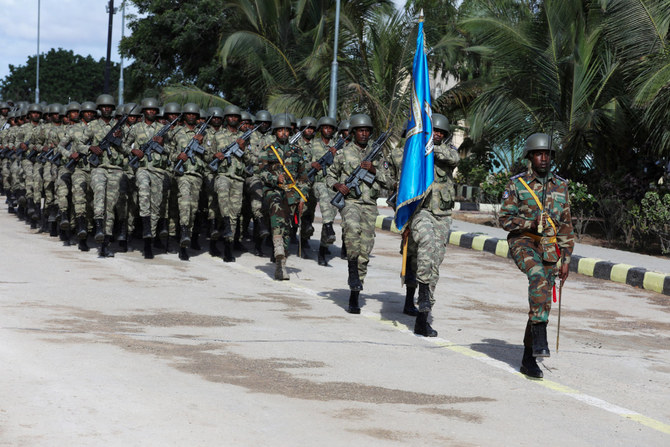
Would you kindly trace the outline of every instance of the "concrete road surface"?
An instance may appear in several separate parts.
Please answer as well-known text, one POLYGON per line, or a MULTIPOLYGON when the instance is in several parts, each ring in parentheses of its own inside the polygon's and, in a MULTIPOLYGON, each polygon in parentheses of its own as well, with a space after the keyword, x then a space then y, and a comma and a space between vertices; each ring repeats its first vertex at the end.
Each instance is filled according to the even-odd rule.
POLYGON ((526 279, 510 261, 488 254, 449 246, 442 268, 433 323, 440 336, 429 340, 412 334, 413 319, 400 313, 405 296, 399 280, 399 236, 379 231, 363 293, 363 315, 347 315, 346 262, 336 257, 328 269, 294 256, 288 259, 291 281, 275 282, 269 259, 243 254, 231 265, 202 253, 185 262, 164 253, 149 262, 137 251, 102 260, 33 231, 8 214, 0 213, 0 446, 320 446, 670 446, 670 300, 666 296, 572 274, 564 288, 559 352, 555 348, 557 306, 552 312, 549 331, 552 356, 543 362, 545 380, 530 380, 518 373, 526 315, 526 279))

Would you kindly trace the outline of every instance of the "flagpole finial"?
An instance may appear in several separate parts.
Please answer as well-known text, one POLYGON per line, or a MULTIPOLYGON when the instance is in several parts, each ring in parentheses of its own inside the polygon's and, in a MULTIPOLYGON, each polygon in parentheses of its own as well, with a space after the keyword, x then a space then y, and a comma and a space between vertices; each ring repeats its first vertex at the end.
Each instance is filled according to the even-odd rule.
POLYGON ((420 10, 418 22, 424 22, 424 13, 423 8, 420 10))

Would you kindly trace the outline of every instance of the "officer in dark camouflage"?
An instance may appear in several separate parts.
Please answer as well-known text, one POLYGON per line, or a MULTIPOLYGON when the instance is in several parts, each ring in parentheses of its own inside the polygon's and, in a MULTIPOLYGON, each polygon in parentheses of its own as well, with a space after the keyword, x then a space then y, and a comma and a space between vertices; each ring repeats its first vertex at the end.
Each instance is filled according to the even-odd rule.
POLYGON ((546 328, 551 307, 552 291, 557 273, 562 282, 568 278, 570 259, 574 245, 574 237, 569 202, 567 181, 552 173, 550 169, 552 155, 555 151, 547 134, 535 133, 527 139, 523 155, 530 160, 530 170, 511 178, 505 190, 499 220, 501 227, 510 232, 508 238, 510 252, 518 268, 527 275, 529 283, 528 296, 530 311, 524 339, 524 352, 520 371, 530 377, 541 378, 543 374, 536 361, 536 357, 549 357, 546 328), (558 264, 559 258, 562 262, 559 268, 558 264))

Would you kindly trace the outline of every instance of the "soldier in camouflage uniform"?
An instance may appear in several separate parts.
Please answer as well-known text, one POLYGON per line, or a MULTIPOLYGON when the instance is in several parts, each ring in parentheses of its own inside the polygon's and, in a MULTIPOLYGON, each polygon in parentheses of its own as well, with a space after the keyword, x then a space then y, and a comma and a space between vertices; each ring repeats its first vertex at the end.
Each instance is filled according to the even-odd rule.
POLYGON ((214 190, 218 200, 219 212, 222 218, 222 229, 221 233, 224 243, 224 251, 223 258, 224 262, 234 262, 235 258, 232 253, 232 246, 234 238, 234 226, 241 212, 243 196, 243 189, 246 172, 246 166, 248 162, 246 151, 241 158, 233 156, 228 161, 221 151, 236 141, 242 150, 246 150, 247 142, 240 138, 243 132, 238 129, 241 117, 241 111, 238 106, 228 105, 223 109, 224 121, 224 126, 215 136, 217 152, 212 155, 219 160, 218 170, 214 182, 214 190))
POLYGON ((259 157, 264 148, 273 143, 275 138, 270 130, 272 122, 272 115, 267 110, 261 110, 256 113, 256 119, 255 124, 260 125, 259 129, 251 135, 247 152, 248 161, 247 166, 247 173, 249 174, 245 180, 244 195, 244 200, 248 202, 248 206, 254 223, 254 254, 258 256, 263 256, 262 246, 263 242, 269 233, 266 223, 266 217, 263 206, 263 183, 258 174, 259 157))
POLYGON ((543 374, 536 361, 536 357, 546 357, 550 356, 546 330, 551 307, 552 291, 556 274, 563 282, 568 278, 570 259, 574 246, 574 233, 571 220, 567 181, 551 173, 551 156, 555 151, 547 134, 537 133, 527 138, 523 156, 530 159, 530 170, 511 178, 503 194, 503 201, 498 220, 502 228, 509 231, 508 240, 510 252, 517 266, 528 278, 529 319, 526 326, 521 372, 531 377, 541 378, 543 374), (559 258, 562 262, 558 268, 559 258))
POLYGON ((321 165, 317 161, 329 150, 334 156, 337 152, 333 146, 335 142, 333 138, 336 130, 337 124, 334 118, 324 116, 320 118, 317 124, 317 130, 319 133, 319 137, 314 139, 311 150, 311 167, 317 171, 312 187, 314 195, 318 201, 322 219, 322 228, 320 238, 320 243, 318 257, 318 264, 322 266, 328 266, 326 255, 328 251, 328 246, 336 241, 336 237, 333 227, 333 223, 338 209, 330 203, 334 195, 331 189, 327 186, 321 165))
POLYGON ((49 109, 50 121, 49 125, 45 126, 44 133, 44 152, 41 157, 43 168, 44 191, 45 201, 45 209, 49 212, 43 216, 43 223, 49 225, 49 231, 51 236, 58 236, 57 220, 58 214, 58 208, 56 203, 55 190, 56 179, 58 178, 58 166, 46 159, 46 155, 53 149, 53 156, 61 139, 65 135, 66 127, 63 122, 66 112, 65 106, 57 103, 51 105, 49 109))
POLYGON ((22 152, 22 157, 21 166, 24 173, 25 196, 27 204, 26 217, 26 223, 30 224, 32 228, 36 228, 41 204, 41 180, 36 182, 35 175, 36 155, 41 149, 41 139, 40 141, 42 109, 39 104, 31 104, 28 108, 28 121, 21 126, 16 139, 16 144, 22 152))
POLYGON ((0 145, 4 151, 4 157, 2 160, 2 174, 4 194, 7 198, 8 212, 12 214, 16 212, 15 208, 16 204, 16 199, 14 192, 13 183, 16 181, 12 178, 11 165, 12 167, 14 152, 10 148, 9 140, 14 131, 13 129, 16 128, 15 112, 13 111, 8 113, 8 119, 7 126, 0 134, 0 145))
MULTIPOLYGON (((302 249, 301 256, 305 259, 310 259, 308 252, 309 248, 309 240, 314 232, 313 224, 317 202, 317 198, 314 190, 310 187, 310 194, 307 196, 308 200, 304 207, 301 221, 300 236, 300 242, 302 249)), ((317 124, 317 120, 310 116, 301 118, 299 125, 302 134, 296 143, 303 153, 308 164, 312 163, 313 145, 317 124)))
MULTIPOLYGON (((57 167, 57 173, 55 183, 55 198, 59 211, 60 218, 59 225, 61 233, 61 239, 67 247, 70 245, 71 233, 71 222, 76 222, 76 214, 73 207, 74 199, 72 194, 73 188, 72 180, 73 172, 76 168, 72 171, 66 168, 66 164, 69 160, 74 142, 74 138, 72 134, 74 127, 81 127, 80 112, 81 105, 77 102, 70 102, 66 107, 66 118, 69 124, 62 129, 63 133, 59 135, 59 140, 53 164, 57 167)), ((87 221, 84 216, 84 223, 87 221)), ((95 104, 91 104, 95 109, 95 104)))
MULTIPOLYGON (((92 139, 89 130, 89 125, 94 121, 97 114, 97 108, 94 102, 86 101, 80 105, 81 120, 70 127, 65 137, 60 141, 59 148, 63 157, 67 162, 64 169, 68 169, 68 165, 74 165, 71 177, 71 185, 72 205, 77 226, 76 235, 79 242, 78 247, 81 251, 89 251, 87 243, 89 219, 92 215, 92 207, 93 193, 91 189, 91 167, 88 161, 89 149, 92 139)), ((63 228, 63 221, 60 226, 63 228)))
POLYGON ((362 160, 371 149, 368 143, 373 129, 372 121, 368 115, 361 114, 351 116, 350 123, 353 140, 336 154, 333 165, 328 171, 327 184, 334 190, 343 194, 346 198, 345 205, 341 212, 343 219, 343 238, 347 248, 348 270, 348 284, 351 292, 347 312, 354 314, 360 314, 359 297, 367 271, 368 260, 374 244, 376 218, 378 214, 376 201, 381 189, 388 188, 391 182, 391 177, 388 171, 388 163, 378 158, 371 162, 362 160), (354 190, 350 192, 345 183, 347 179, 358 166, 369 171, 374 177, 372 184, 361 183, 360 187, 361 195, 357 198, 354 190))
POLYGON ((290 280, 286 267, 290 237, 290 229, 291 219, 295 213, 300 214, 310 192, 307 181, 307 163, 301 150, 296 146, 290 146, 288 142, 292 127, 290 120, 284 113, 273 117, 272 132, 276 137, 276 141, 264 149, 259 158, 259 176, 264 184, 264 191, 265 205, 268 210, 273 241, 274 251, 274 257, 276 265, 275 280, 290 280))
MULTIPOLYGON (((121 252, 127 252, 128 238, 133 235, 139 238, 141 224, 139 214, 139 195, 136 181, 135 170, 128 165, 129 158, 123 159, 123 169, 127 186, 125 195, 121 193, 117 202, 116 210, 118 221, 118 233, 116 237, 121 252)), ((128 114, 127 120, 122 128, 124 151, 130 151, 130 145, 127 141, 128 137, 132 128, 142 120, 141 105, 130 103, 118 108, 122 110, 121 118, 124 114, 128 114)))
MULTIPOLYGON (((100 113, 100 118, 90 123, 87 127, 85 133, 85 139, 93 142, 87 147, 90 162, 93 155, 97 156, 100 164, 92 169, 91 176, 91 187, 93 191, 93 214, 95 226, 95 240, 100 244, 99 257, 113 257, 114 253, 109 248, 110 241, 113 234, 117 208, 121 196, 128 194, 128 180, 124 168, 124 161, 129 152, 123 145, 118 146, 110 144, 110 154, 98 146, 115 124, 112 118, 112 112, 116 102, 111 95, 103 94, 96 99, 96 105, 100 113)), ((119 224, 120 228, 127 229, 127 224, 122 215, 119 224)), ((123 139, 122 129, 118 129, 115 138, 123 139)), ((120 236, 119 241, 125 241, 120 236)))
MULTIPOLYGON (((179 221, 178 190, 176 177, 170 169, 170 188, 168 192, 168 202, 167 219, 165 223, 161 222, 161 225, 166 225, 169 236, 165 248, 167 252, 174 252, 170 245, 170 238, 174 238, 178 235, 179 221)), ((180 104, 173 102, 169 102, 164 105, 164 114, 167 121, 171 122, 176 118, 182 116, 182 108, 180 104)), ((166 144, 172 159, 173 150, 177 150, 174 144, 174 138, 183 126, 183 119, 180 119, 172 129, 167 133, 166 144)), ((160 249, 160 238, 154 239, 154 246, 160 249)), ((165 232, 162 228, 160 232, 165 232)))
POLYGON ((449 124, 447 117, 440 114, 432 114, 433 125, 434 181, 421 206, 415 213, 407 225, 409 229, 408 250, 408 273, 405 278, 407 292, 404 313, 412 315, 414 310, 413 297, 418 284, 419 289, 418 304, 418 312, 414 329, 414 334, 430 337, 437 336, 437 332, 428 324, 428 318, 435 301, 434 295, 439 276, 439 268, 444 258, 454 202, 454 188, 453 171, 460 160, 457 148, 448 142, 449 124))
POLYGON ((195 103, 187 103, 182 108, 185 118, 185 125, 181 127, 174 136, 170 152, 173 166, 182 160, 185 174, 176 176, 178 192, 178 204, 181 235, 179 256, 180 260, 189 260, 189 255, 187 249, 191 244, 191 240, 199 234, 194 228, 199 205, 201 191, 203 184, 203 180, 207 166, 203 155, 195 154, 192 162, 184 151, 189 143, 194 140, 204 147, 206 154, 215 152, 216 143, 208 133, 196 134, 200 126, 196 124, 200 116, 200 109, 195 103))
POLYGON ((156 98, 146 98, 142 100, 141 107, 143 117, 142 121, 131 127, 125 142, 130 148, 131 156, 139 158, 139 166, 135 175, 138 192, 139 215, 141 219, 144 244, 143 254, 145 259, 153 259, 153 238, 157 237, 157 228, 159 220, 167 217, 167 196, 170 184, 170 176, 168 170, 169 154, 164 145, 165 137, 155 136, 163 126, 156 120, 159 107, 156 98), (152 150, 150 161, 142 150, 142 146, 152 141, 164 147, 162 154, 152 150))

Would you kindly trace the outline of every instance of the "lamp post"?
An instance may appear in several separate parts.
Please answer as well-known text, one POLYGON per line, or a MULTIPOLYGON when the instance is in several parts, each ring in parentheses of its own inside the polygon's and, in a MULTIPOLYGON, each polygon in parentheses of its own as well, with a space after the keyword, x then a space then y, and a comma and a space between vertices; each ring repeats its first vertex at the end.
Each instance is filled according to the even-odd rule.
POLYGON ((331 67, 331 83, 330 87, 329 110, 328 116, 335 119, 337 118, 337 75, 338 65, 337 61, 338 47, 339 23, 340 7, 340 0, 336 0, 335 24, 334 41, 334 45, 333 49, 334 53, 333 60, 331 67))
POLYGON ((38 104, 39 102, 39 69, 40 53, 39 49, 40 37, 40 18, 41 4, 41 0, 38 0, 38 8, 37 31, 37 44, 36 67, 36 80, 35 99, 35 103, 38 104))
POLYGON ((116 12, 114 6, 114 0, 109 0, 108 9, 109 16, 108 25, 108 35, 107 48, 106 61, 104 83, 103 93, 109 93, 109 84, 111 57, 111 46, 113 23, 113 16, 116 12))
MULTIPOLYGON (((124 59, 121 54, 120 61, 120 72, 118 92, 118 101, 119 105, 124 103, 123 97, 124 87, 124 75, 123 77, 124 69, 124 59)), ((125 6, 126 2, 123 0, 121 6, 122 17, 121 28, 121 41, 124 37, 125 23, 125 6)))

